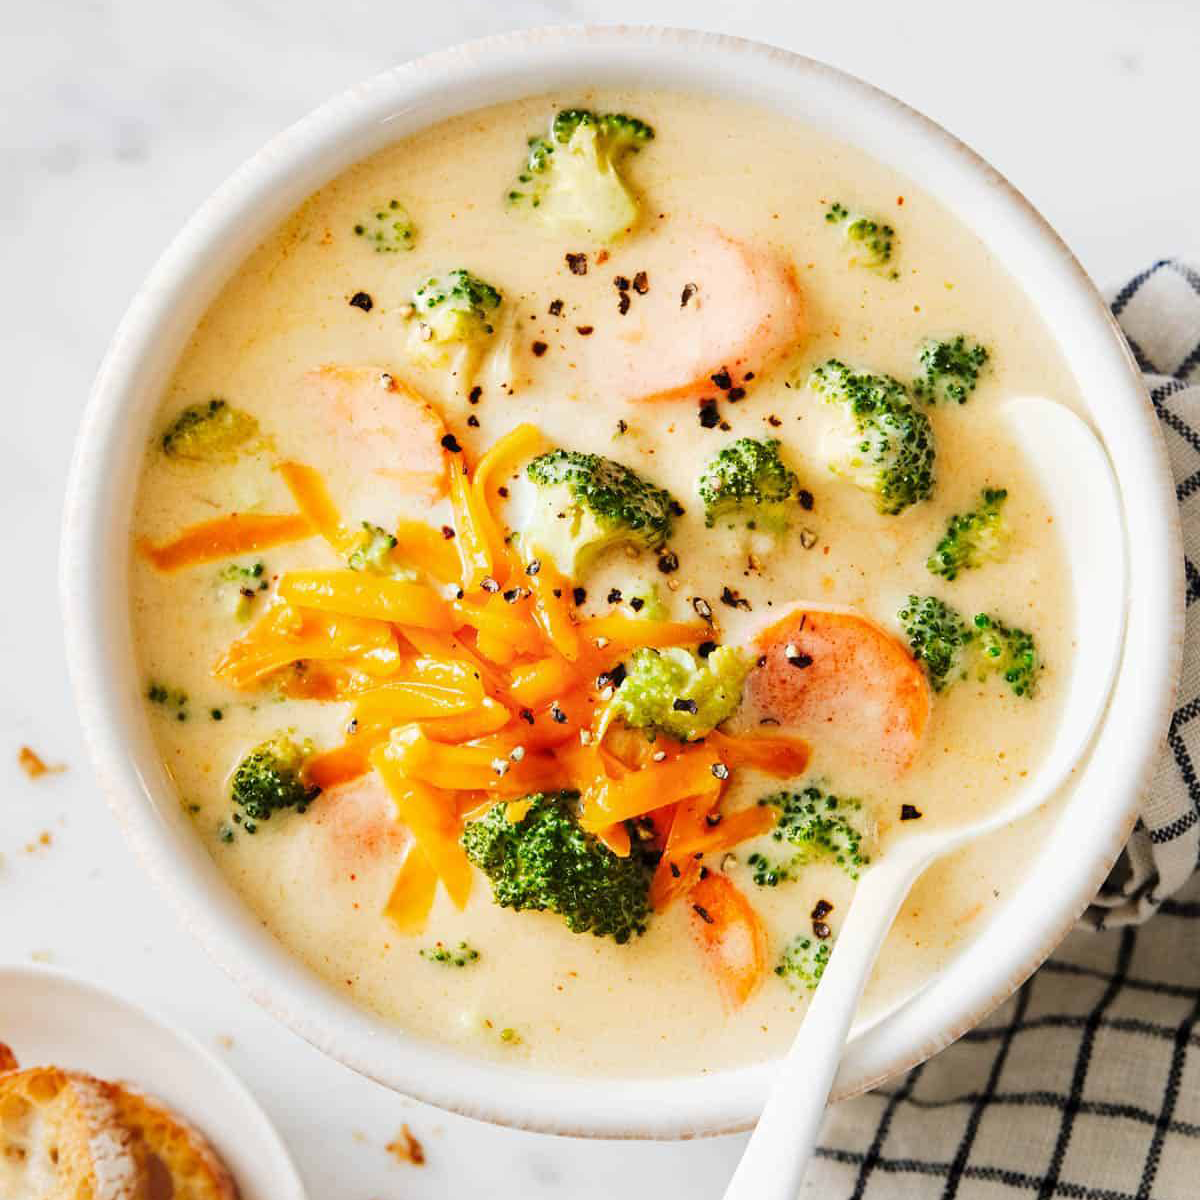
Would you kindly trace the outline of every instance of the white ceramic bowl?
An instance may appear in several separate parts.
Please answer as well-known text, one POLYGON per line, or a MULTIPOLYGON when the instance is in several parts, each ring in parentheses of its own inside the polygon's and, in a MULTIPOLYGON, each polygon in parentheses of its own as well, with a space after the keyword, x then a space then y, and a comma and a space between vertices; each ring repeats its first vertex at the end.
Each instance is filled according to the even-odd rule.
POLYGON ((1129 354, 1101 298, 1062 242, 1021 196, 973 152, 900 102, 825 65, 772 48, 716 35, 670 30, 607 27, 539 30, 476 42, 395 68, 341 95, 275 139, 245 165, 200 209, 163 256, 124 317, 94 388, 80 433, 66 507, 62 584, 68 650, 80 712, 102 784, 126 834, 187 925, 252 996, 317 1047, 384 1084, 438 1105, 494 1121, 560 1133, 642 1137, 677 1137, 747 1128, 759 1112, 772 1072, 767 1063, 700 1077, 653 1080, 599 1080, 549 1076, 485 1062, 413 1038, 337 996, 282 949, 234 896, 184 818, 152 742, 134 665, 127 595, 131 511, 139 464, 160 393, 193 326, 245 255, 304 198, 349 165, 409 133, 464 111, 542 91, 567 96, 586 86, 653 86, 734 95, 825 130, 915 178, 975 230, 1027 291, 1060 344, 1115 465, 1125 506, 1131 561, 1129 625, 1125 653, 1105 724, 1052 837, 1032 852, 1028 881, 922 993, 850 1042, 836 1087, 838 1097, 868 1088, 939 1050, 987 1014, 1044 960, 1094 894, 1126 839, 1161 744, 1177 678, 1182 626, 1181 552, 1174 492, 1156 420, 1129 354))

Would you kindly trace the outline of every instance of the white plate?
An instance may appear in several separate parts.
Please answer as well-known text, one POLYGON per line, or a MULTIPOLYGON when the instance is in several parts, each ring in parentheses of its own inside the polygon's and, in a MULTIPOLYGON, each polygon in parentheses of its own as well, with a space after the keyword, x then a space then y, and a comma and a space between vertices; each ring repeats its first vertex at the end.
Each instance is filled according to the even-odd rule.
POLYGON ((264 1112, 236 1076, 189 1035, 171 1026, 131 1002, 96 985, 56 969, 31 966, 0 966, 0 1040, 8 1044, 22 1066, 55 1065, 133 1084, 171 1106, 206 1135, 236 1179, 242 1200, 306 1200, 305 1188, 286 1147, 264 1112))

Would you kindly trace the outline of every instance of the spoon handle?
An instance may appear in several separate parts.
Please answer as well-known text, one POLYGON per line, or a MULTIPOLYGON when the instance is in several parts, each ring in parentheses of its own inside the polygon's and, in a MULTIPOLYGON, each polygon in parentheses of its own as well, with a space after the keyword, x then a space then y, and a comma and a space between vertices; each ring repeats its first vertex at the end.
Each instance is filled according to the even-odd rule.
POLYGON ((884 940, 899 909, 925 863, 924 857, 880 864, 863 875, 832 954, 793 1045, 781 1063, 766 1104, 746 1150, 724 1195, 724 1200, 792 1200, 797 1195, 820 1130, 829 1095, 858 1002, 884 940))

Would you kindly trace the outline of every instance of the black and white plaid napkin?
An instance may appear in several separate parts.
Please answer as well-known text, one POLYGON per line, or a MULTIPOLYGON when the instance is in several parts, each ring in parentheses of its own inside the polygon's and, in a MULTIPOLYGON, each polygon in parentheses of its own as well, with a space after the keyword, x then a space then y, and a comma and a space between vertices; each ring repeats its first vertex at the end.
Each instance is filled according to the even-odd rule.
POLYGON ((1200 843, 1200 628, 1194 625, 1200 591, 1200 278, 1200 271, 1179 260, 1161 260, 1116 292, 1110 303, 1141 367, 1168 445, 1183 521, 1189 621, 1180 693, 1164 754, 1127 851, 1082 924, 1026 984, 977 1029, 894 1084, 832 1108, 803 1195, 825 1200, 1012 1200, 1019 1196, 1084 1200, 1200 1200, 1200 875, 1196 875, 1200 843))

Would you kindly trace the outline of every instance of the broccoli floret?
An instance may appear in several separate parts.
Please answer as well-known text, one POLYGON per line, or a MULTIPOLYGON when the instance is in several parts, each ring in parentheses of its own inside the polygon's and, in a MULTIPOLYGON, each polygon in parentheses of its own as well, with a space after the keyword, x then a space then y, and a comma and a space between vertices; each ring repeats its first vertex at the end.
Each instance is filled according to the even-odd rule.
POLYGON ((204 404, 190 405, 182 410, 162 435, 160 444, 164 454, 174 459, 195 462, 212 462, 227 461, 252 448, 259 440, 259 425, 255 418, 231 406, 224 399, 213 399, 204 404))
POLYGON ((352 570, 381 572, 388 569, 390 556, 397 544, 397 538, 381 527, 365 521, 362 524, 362 531, 353 547, 347 554, 347 563, 352 570))
POLYGON ((258 822, 269 820, 274 812, 292 807, 302 814, 321 789, 304 781, 302 777, 303 764, 314 751, 310 741, 298 743, 287 734, 281 733, 259 745, 246 754, 238 764, 231 781, 231 799, 241 811, 234 814, 234 821, 242 823, 246 833, 255 833, 258 822))
POLYGON ((861 868, 869 864, 870 857, 865 848, 866 837, 856 822, 861 822, 862 803, 858 800, 837 797, 810 786, 799 792, 782 791, 762 798, 759 805, 779 807, 780 817, 770 836, 777 842, 787 844, 791 851, 786 858, 773 859, 760 852, 751 853, 747 859, 757 885, 771 887, 797 878, 803 867, 820 860, 833 861, 853 879, 858 879, 861 868))
POLYGON ((947 340, 928 339, 919 349, 918 360, 923 373, 913 383, 913 393, 927 403, 953 403, 964 404, 976 387, 980 373, 989 361, 989 351, 981 345, 970 343, 963 335, 947 340))
POLYGON ((720 450, 703 469, 696 486, 705 508, 706 526, 713 527, 717 521, 743 521, 751 528, 762 528, 779 534, 788 528, 790 504, 800 485, 796 474, 783 463, 780 456, 780 442, 776 439, 741 438, 720 450))
POLYGON ((793 939, 784 950, 775 969, 775 974, 794 988, 815 989, 824 973, 832 952, 830 940, 819 940, 812 936, 802 934, 793 939))
POLYGON ((976 568, 989 561, 999 561, 1006 556, 1010 534, 1003 510, 1007 490, 987 488, 983 490, 977 507, 967 513, 952 515, 945 533, 926 563, 929 572, 953 581, 960 571, 976 568))
POLYGON ((659 549, 671 533, 673 499, 666 490, 653 486, 628 467, 602 456, 558 449, 535 458, 526 469, 527 478, 535 485, 537 494, 525 528, 521 532, 522 545, 552 556, 565 575, 578 578, 604 549, 621 544, 638 549, 659 549))
POLYGON ((249 566, 229 564, 218 573, 219 583, 231 586, 227 589, 233 597, 233 612, 240 621, 247 621, 253 613, 256 601, 262 593, 269 589, 265 565, 261 560, 249 566))
POLYGON ((923 664, 933 690, 941 692, 954 678, 959 677, 963 651, 973 639, 973 633, 956 610, 936 597, 910 595, 897 615, 908 640, 913 657, 923 664))
MULTIPOLYGON (((896 239, 895 231, 889 224, 852 212, 839 202, 834 202, 825 216, 826 223, 842 228, 852 264, 878 270, 884 269, 891 260, 896 239)), ((890 278, 898 278, 898 273, 891 270, 890 278)))
POLYGON ((743 684, 750 667, 750 661, 742 652, 731 646, 719 646, 703 660, 680 646, 657 649, 642 647, 634 650, 628 661, 624 678, 613 696, 610 715, 622 717, 627 725, 653 732, 662 732, 684 742, 701 738, 730 716, 740 705, 743 684))
POLYGON ((504 803, 494 807, 482 818, 468 823, 460 839, 470 860, 490 878, 495 902, 505 908, 554 912, 563 918, 571 931, 611 937, 621 945, 645 930, 648 914, 648 890, 653 868, 636 841, 629 857, 620 858, 596 838, 581 829, 575 813, 579 793, 565 792, 527 796, 530 806, 521 821, 509 822, 504 803))
POLYGON ((903 384, 890 376, 856 372, 834 358, 814 369, 807 386, 829 404, 840 406, 846 417, 846 429, 829 463, 832 470, 874 496, 878 510, 893 516, 933 493, 935 449, 930 420, 910 404, 903 384))
POLYGON ((450 361, 451 351, 458 351, 472 360, 478 356, 494 332, 493 319, 502 302, 502 295, 497 289, 460 267, 440 276, 427 277, 415 290, 411 301, 413 325, 407 345, 411 358, 430 366, 444 366, 450 361))
POLYGON ((392 253, 413 249, 415 242, 415 230, 412 220, 403 205, 397 199, 392 199, 378 206, 369 217, 355 224, 354 233, 368 241, 377 253, 392 253))
POLYGON ((974 618, 975 636, 975 661, 981 681, 993 674, 1000 674, 1016 696, 1031 698, 1035 695, 1038 679, 1043 665, 1037 651, 1033 636, 1024 630, 1008 626, 997 617, 980 613, 974 618))
POLYGON ((623 114, 596 114, 580 108, 558 112, 546 137, 530 137, 525 163, 506 199, 512 208, 532 212, 553 233, 575 237, 590 237, 602 242, 614 241, 631 228, 638 218, 638 203, 621 174, 621 162, 628 154, 638 151, 655 136, 652 128, 640 120, 623 114))

